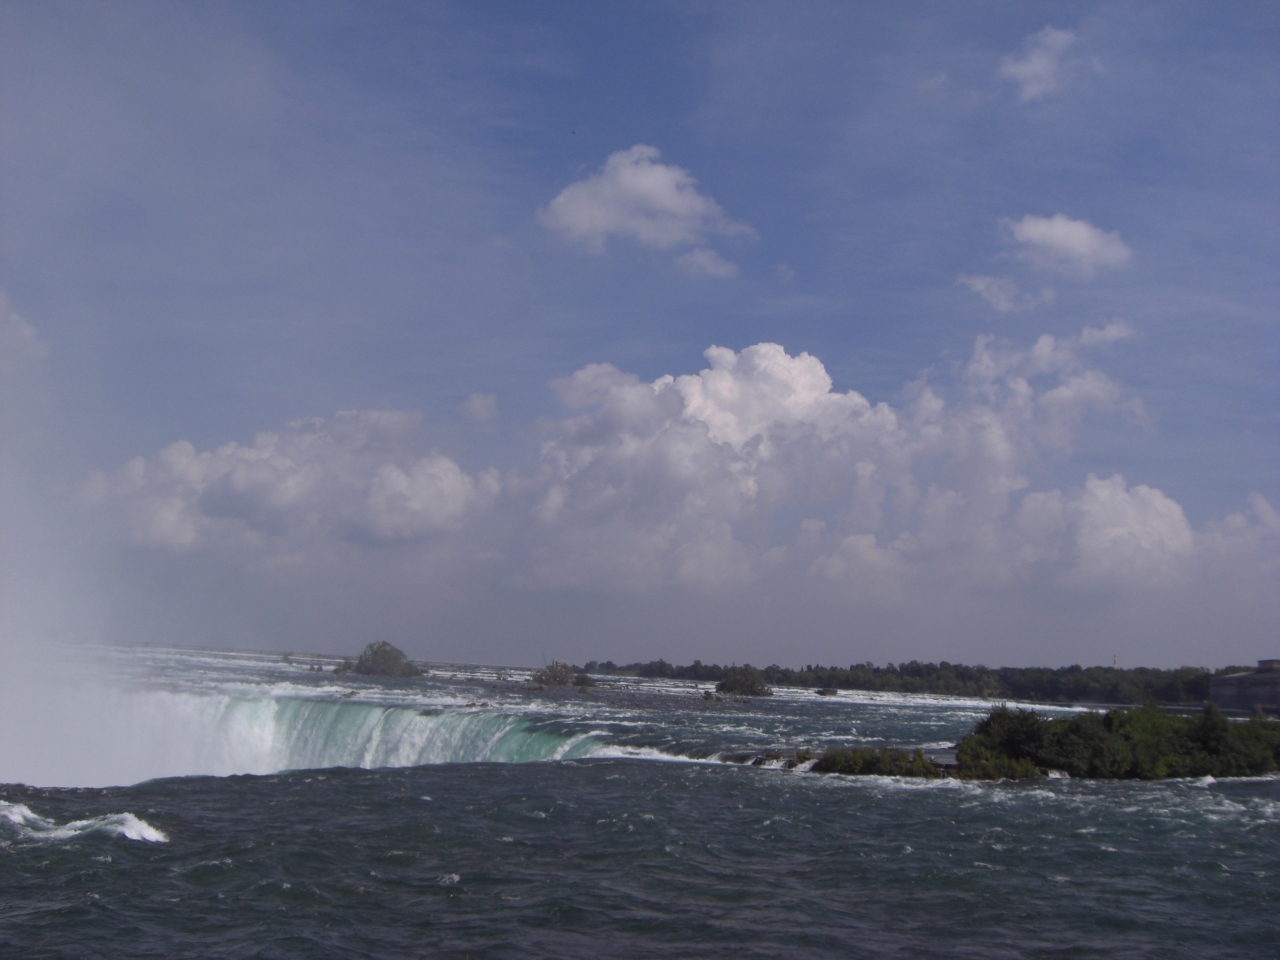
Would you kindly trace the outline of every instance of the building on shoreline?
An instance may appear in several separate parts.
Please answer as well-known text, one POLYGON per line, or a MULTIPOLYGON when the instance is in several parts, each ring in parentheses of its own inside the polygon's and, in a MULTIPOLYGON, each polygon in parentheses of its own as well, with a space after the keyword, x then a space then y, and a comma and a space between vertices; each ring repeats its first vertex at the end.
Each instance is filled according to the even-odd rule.
POLYGON ((1260 710, 1270 713, 1280 713, 1280 659, 1259 660, 1257 670, 1250 672, 1212 677, 1210 683, 1210 700, 1219 707, 1226 709, 1251 711, 1260 710))

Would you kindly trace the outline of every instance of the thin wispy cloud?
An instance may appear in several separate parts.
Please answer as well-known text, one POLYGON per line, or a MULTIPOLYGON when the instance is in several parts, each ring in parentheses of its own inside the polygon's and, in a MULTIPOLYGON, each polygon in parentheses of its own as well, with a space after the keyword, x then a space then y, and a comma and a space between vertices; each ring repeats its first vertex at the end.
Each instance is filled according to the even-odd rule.
POLYGON ((995 309, 1000 312, 1008 312, 1015 309, 1018 293, 1016 285, 1012 279, 983 275, 974 275, 960 274, 956 282, 963 285, 985 300, 995 309))
POLYGON ((1137 335, 1134 329, 1128 322, 1117 320, 1111 322, 1100 328, 1087 326, 1082 330, 1081 341, 1083 345, 1088 346, 1104 343, 1109 343, 1132 338, 1137 335))
POLYGON ((35 328, 16 312, 12 308, 5 294, 0 290, 0 374, 7 374, 46 357, 48 353, 48 347, 40 338, 35 328))
POLYGON ((477 392, 472 392, 460 406, 460 410, 466 419, 480 423, 485 423, 495 420, 498 415, 498 402, 497 395, 477 392))
POLYGON ((999 313, 1030 310, 1050 304, 1055 300, 1056 292, 1052 287, 1042 287, 1038 293, 1029 293, 1020 288, 1013 278, 984 275, 959 274, 956 279, 956 283, 967 288, 984 300, 999 313))
POLYGON ((1075 34, 1071 31, 1047 26, 1042 30, 1026 39, 1021 56, 1007 56, 1002 60, 998 73, 1000 77, 1013 83, 1018 87, 1019 99, 1024 102, 1040 99, 1056 91, 1059 87, 1064 65, 1064 56, 1075 42, 1075 34))
POLYGON ((708 248, 696 248, 676 258, 676 264, 693 276, 703 276, 718 279, 727 279, 737 275, 738 265, 726 260, 713 250, 708 248))

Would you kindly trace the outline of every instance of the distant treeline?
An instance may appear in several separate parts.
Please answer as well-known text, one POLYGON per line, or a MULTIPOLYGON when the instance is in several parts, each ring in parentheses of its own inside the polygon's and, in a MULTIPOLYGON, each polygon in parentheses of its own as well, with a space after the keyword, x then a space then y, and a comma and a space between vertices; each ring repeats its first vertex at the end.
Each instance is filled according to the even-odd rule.
MULTIPOLYGON (((878 666, 870 662, 843 667, 811 665, 799 670, 772 665, 762 670, 770 685, 936 694, 1050 702, 1141 704, 1151 700, 1167 704, 1196 703, 1208 700, 1210 676, 1249 669, 1244 667, 1229 667, 1213 672, 1202 668, 1184 667, 1175 669, 1086 667, 1040 668, 999 668, 915 661, 878 666)), ((715 682, 723 680, 728 668, 695 660, 690 666, 677 666, 658 660, 619 666, 611 661, 590 661, 581 668, 586 673, 715 682)))

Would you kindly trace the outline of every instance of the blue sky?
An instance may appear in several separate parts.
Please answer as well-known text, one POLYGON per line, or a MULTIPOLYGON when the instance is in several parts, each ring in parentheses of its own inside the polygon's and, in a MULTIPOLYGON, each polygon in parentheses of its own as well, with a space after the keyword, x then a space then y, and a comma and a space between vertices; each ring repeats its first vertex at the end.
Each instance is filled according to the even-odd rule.
POLYGON ((4 293, 4 580, 0 624, 8 634, 344 650, 387 638, 420 656, 534 662, 544 657, 854 662, 919 657, 999 663, 1228 663, 1274 654, 1280 477, 1277 297, 1277 11, 1269 4, 468 4, 7 5, 0 13, 0 288, 4 293))

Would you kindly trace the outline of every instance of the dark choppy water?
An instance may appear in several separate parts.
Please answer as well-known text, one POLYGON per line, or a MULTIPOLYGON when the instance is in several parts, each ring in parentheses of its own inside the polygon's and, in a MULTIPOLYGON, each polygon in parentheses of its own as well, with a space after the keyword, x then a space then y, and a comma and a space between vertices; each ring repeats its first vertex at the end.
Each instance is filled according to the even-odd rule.
POLYGON ((146 654, 152 680, 134 687, 101 722, 133 724, 133 749, 106 759, 131 770, 148 761, 176 772, 258 770, 259 775, 173 777, 106 789, 0 786, 0 955, 19 957, 917 957, 1272 957, 1280 954, 1280 780, 1000 784, 838 778, 716 762, 725 753, 854 737, 928 746, 950 742, 985 711, 982 703, 934 698, 796 695, 746 704, 705 702, 678 688, 635 683, 587 697, 547 697, 493 689, 489 673, 440 684, 341 684, 260 658, 146 654), (264 765, 300 766, 298 759, 340 766, 267 774, 264 765))

